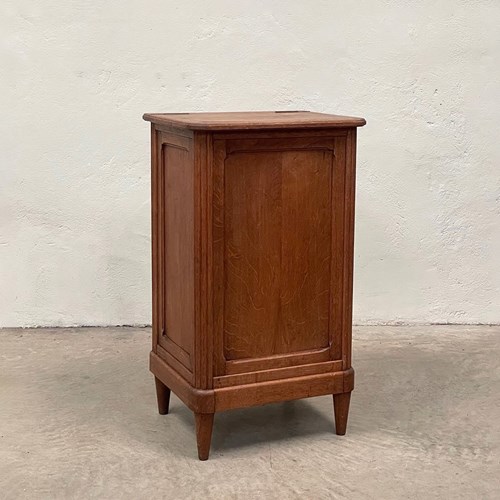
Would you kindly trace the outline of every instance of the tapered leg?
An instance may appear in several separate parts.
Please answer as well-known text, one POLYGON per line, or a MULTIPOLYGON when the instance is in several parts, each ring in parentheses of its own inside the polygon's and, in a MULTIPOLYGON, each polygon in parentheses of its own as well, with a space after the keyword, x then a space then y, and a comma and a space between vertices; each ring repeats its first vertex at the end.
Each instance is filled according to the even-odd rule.
POLYGON ((159 413, 162 415, 168 414, 169 410, 170 394, 171 392, 169 388, 165 385, 157 378, 155 377, 156 392, 157 396, 158 408, 159 413))
POLYGON ((198 456, 200 460, 207 460, 209 456, 211 441, 212 432, 214 417, 214 413, 195 413, 195 417, 196 433, 198 452, 198 456))
POLYGON ((349 407, 350 402, 351 392, 345 392, 347 393, 334 394, 333 399, 335 419, 336 435, 345 435, 348 417, 349 407))

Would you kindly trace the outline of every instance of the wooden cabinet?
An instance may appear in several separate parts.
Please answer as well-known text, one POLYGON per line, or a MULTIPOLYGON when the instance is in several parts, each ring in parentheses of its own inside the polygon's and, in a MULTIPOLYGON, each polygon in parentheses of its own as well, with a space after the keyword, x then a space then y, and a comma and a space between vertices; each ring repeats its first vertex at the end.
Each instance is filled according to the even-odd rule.
POLYGON ((299 111, 291 112, 145 114, 144 118, 151 122, 153 287, 153 342, 150 364, 156 383, 159 411, 167 414, 171 389, 195 414, 199 459, 208 459, 214 412, 327 394, 333 394, 337 435, 345 433, 354 373, 351 364, 351 328, 356 128, 365 124, 364 119, 299 111))

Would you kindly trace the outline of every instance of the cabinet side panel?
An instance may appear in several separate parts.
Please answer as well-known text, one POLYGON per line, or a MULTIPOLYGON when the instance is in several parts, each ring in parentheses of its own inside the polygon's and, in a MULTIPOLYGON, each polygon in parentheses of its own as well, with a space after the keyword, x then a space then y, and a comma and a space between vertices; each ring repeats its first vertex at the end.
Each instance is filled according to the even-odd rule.
POLYGON ((162 135, 161 156, 161 180, 162 222, 163 236, 161 260, 162 264, 162 280, 163 302, 161 306, 163 323, 162 333, 159 340, 160 345, 192 372, 192 357, 195 331, 194 243, 194 172, 192 140, 184 138, 172 139, 162 135))
POLYGON ((330 287, 332 150, 325 148, 295 148, 289 144, 272 149, 235 151, 225 158, 225 213, 224 356, 226 360, 264 357, 329 347, 329 315, 330 287))

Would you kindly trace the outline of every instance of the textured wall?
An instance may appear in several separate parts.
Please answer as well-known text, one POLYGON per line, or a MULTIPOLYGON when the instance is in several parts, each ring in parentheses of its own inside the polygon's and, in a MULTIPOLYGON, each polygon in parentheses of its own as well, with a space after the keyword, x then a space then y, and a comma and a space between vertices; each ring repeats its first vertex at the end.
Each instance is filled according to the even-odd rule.
POLYGON ((151 1, 2 0, 0 10, 0 326, 150 323, 149 128, 140 118, 144 111, 307 109, 365 116, 369 124, 359 133, 359 155, 355 303, 356 322, 500 322, 500 145, 498 132, 500 88, 500 1, 486 1, 294 1, 276 0, 151 1))

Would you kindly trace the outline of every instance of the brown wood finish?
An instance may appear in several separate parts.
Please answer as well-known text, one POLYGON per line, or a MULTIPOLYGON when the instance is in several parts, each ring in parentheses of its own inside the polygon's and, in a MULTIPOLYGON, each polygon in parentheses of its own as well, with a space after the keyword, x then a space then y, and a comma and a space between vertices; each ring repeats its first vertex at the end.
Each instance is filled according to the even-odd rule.
POLYGON ((214 388, 224 387, 276 380, 297 376, 318 374, 342 371, 342 362, 338 360, 318 363, 305 364, 287 367, 264 370, 247 373, 232 374, 218 377, 214 377, 214 388))
POLYGON ((152 266, 152 351, 156 352, 158 342, 160 323, 159 315, 160 287, 160 247, 161 235, 160 220, 159 216, 160 212, 160 195, 159 190, 160 186, 159 177, 159 169, 158 154, 159 150, 158 145, 158 137, 159 133, 153 124, 151 124, 151 222, 152 266))
POLYGON ((261 112, 240 112, 218 113, 146 113, 143 118, 157 124, 193 130, 259 130, 278 129, 332 127, 343 128, 363 126, 366 122, 363 118, 352 117, 304 111, 265 111, 261 112))
POLYGON ((159 414, 163 415, 168 414, 169 410, 170 394, 171 392, 169 388, 164 384, 155 376, 155 382, 157 398, 159 414))
POLYGON ((162 234, 162 254, 161 265, 162 301, 160 305, 160 316, 162 320, 159 339, 159 344, 190 371, 192 371, 191 355, 193 351, 195 334, 194 295, 194 184, 193 140, 162 132, 161 137, 160 171, 161 183, 160 193, 162 234))
POLYGON ((351 392, 342 392, 344 393, 333 394, 334 411, 335 419, 335 426, 337 435, 345 435, 346 431, 348 416, 351 392))
POLYGON ((150 367, 156 378, 159 411, 167 413, 170 389, 195 413, 199 458, 208 459, 214 412, 333 393, 337 434, 345 433, 350 394, 354 385, 354 373, 351 367, 351 339, 356 127, 364 125, 364 119, 304 112, 259 112, 255 113, 147 114, 144 118, 152 122, 151 141, 152 169, 153 339, 150 367))
POLYGON ((152 352, 150 356, 150 370, 181 399, 193 412, 207 413, 270 403, 281 401, 299 399, 324 394, 332 394, 352 391, 354 384, 354 372, 352 368, 342 371, 322 372, 322 368, 318 368, 317 373, 300 376, 295 373, 289 376, 275 380, 271 378, 265 382, 245 383, 220 388, 208 389, 196 389, 173 369, 161 358, 152 352))
POLYGON ((264 146, 262 140, 236 151, 227 146, 229 153, 224 162, 225 176, 225 208, 224 261, 225 265, 223 346, 225 360, 252 359, 327 347, 329 343, 329 280, 331 196, 332 150, 311 145, 293 147, 284 140, 264 146))
POLYGON ((208 459, 209 455, 212 433, 214 417, 214 413, 195 413, 195 422, 197 443, 198 453, 198 458, 203 461, 208 459))

